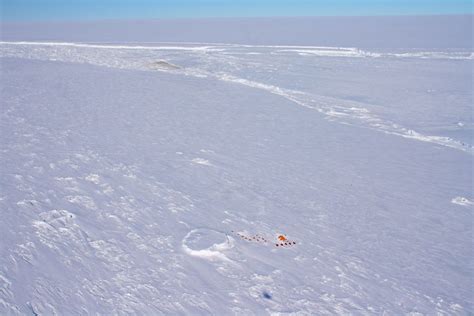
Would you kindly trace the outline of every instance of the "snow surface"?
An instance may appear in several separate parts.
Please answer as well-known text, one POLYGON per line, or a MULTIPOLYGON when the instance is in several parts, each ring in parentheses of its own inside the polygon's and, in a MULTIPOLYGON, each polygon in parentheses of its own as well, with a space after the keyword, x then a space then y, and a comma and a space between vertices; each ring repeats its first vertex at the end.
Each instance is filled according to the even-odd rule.
POLYGON ((352 47, 177 43, 139 43, 19 42, 3 41, 0 45, 1 67, 1 131, 0 314, 74 315, 101 314, 352 314, 436 314, 463 315, 473 313, 472 182, 472 52, 460 49, 364 49, 352 47), (294 244, 276 246, 282 233, 294 244))

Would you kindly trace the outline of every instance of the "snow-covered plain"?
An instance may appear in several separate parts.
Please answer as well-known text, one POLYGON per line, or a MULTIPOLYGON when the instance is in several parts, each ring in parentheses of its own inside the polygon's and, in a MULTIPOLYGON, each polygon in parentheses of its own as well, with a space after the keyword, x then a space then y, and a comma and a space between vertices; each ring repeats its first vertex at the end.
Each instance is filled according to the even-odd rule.
POLYGON ((472 182, 472 77, 473 51, 465 48, 422 49, 366 49, 347 47, 189 43, 116 43, 4 41, 0 43, 1 76, 0 314, 72 315, 103 314, 336 314, 434 314, 463 315, 473 313, 472 182), (283 233, 292 244, 282 246, 277 238, 283 233))

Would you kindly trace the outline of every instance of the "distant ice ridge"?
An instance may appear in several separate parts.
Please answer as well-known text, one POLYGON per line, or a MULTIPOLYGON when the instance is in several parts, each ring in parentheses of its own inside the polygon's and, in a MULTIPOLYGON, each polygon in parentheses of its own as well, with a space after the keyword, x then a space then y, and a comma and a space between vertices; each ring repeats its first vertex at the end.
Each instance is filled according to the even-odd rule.
POLYGON ((313 47, 315 48, 297 49, 284 49, 276 51, 282 53, 289 52, 298 54, 302 56, 314 56, 349 57, 357 57, 364 58, 362 57, 383 58, 415 58, 430 59, 428 58, 437 59, 474 59, 474 54, 471 52, 422 52, 424 51, 414 52, 388 53, 374 52, 367 51, 355 48, 333 48, 313 47))
MULTIPOLYGON (((80 63, 85 63, 116 68, 166 72, 196 77, 208 77, 260 89, 285 98, 301 106, 315 110, 325 115, 330 119, 347 124, 360 125, 381 131, 385 133, 453 148, 473 154, 473 146, 446 136, 426 135, 403 125, 381 117, 368 109, 366 103, 320 95, 309 92, 286 88, 281 86, 243 77, 249 74, 242 73, 242 69, 256 69, 261 72, 273 73, 285 65, 289 58, 321 57, 336 58, 407 58, 469 60, 473 60, 473 53, 453 51, 439 52, 412 51, 408 52, 370 52, 355 48, 303 46, 270 46, 202 43, 144 43, 140 45, 108 45, 97 43, 36 42, 0 42, 0 56, 80 63), (275 60, 268 64, 262 63, 261 58, 248 56, 272 56, 275 60), (282 60, 279 56, 287 58, 282 60)), ((312 59, 309 64, 313 64, 312 59)))
POLYGON ((252 48, 257 51, 246 52, 246 54, 254 54, 263 49, 270 49, 272 54, 282 54, 295 53, 302 56, 339 57, 371 57, 375 58, 379 57, 408 58, 424 58, 447 59, 474 59, 474 53, 465 51, 425 51, 419 50, 411 52, 376 52, 364 50, 352 47, 335 47, 313 46, 262 45, 252 45, 199 43, 174 43, 176 45, 171 46, 172 43, 150 43, 159 46, 145 45, 121 45, 86 43, 48 42, 32 42, 24 41, 14 42, 0 41, 0 45, 16 45, 39 46, 73 47, 78 48, 88 48, 130 50, 158 50, 206 52, 233 52, 233 49, 252 48))
MULTIPOLYGON (((121 50, 125 49, 130 50, 177 50, 200 51, 210 51, 215 50, 214 46, 142 46, 120 45, 108 45, 81 43, 55 42, 0 42, 0 44, 5 45, 18 45, 41 46, 52 46, 65 47, 88 48, 111 49, 117 49, 121 50)), ((221 48, 216 50, 221 51, 221 48)))

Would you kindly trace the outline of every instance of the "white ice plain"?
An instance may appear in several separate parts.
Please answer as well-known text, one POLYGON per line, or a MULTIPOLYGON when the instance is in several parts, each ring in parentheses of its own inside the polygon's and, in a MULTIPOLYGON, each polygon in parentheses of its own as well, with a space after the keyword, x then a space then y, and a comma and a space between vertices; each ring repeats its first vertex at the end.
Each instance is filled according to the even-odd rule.
POLYGON ((464 315, 473 313, 472 194, 472 52, 451 50, 373 51, 340 47, 285 47, 260 45, 124 43, 4 42, 0 44, 1 68, 1 131, 0 314, 68 315, 73 314, 247 314, 359 314, 464 315), (295 244, 279 246, 278 235, 283 235, 295 244))

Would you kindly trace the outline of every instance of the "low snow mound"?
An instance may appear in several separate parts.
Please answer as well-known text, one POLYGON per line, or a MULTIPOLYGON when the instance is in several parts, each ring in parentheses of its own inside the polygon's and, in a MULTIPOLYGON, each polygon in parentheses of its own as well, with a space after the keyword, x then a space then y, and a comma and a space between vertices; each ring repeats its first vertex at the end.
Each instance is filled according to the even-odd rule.
POLYGON ((470 206, 474 205, 474 202, 464 197, 456 197, 451 200, 451 201, 454 205, 455 204, 463 206, 470 206))
POLYGON ((209 166, 213 166, 212 165, 209 160, 208 160, 201 158, 194 158, 193 160, 192 158, 192 163, 197 164, 209 166))
POLYGON ((234 240, 225 233, 210 229, 204 228, 191 230, 185 237, 182 242, 182 249, 189 255, 212 261, 231 261, 223 252, 234 247, 234 240))

